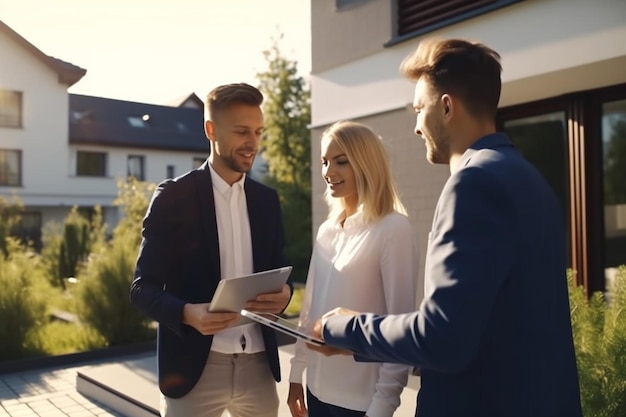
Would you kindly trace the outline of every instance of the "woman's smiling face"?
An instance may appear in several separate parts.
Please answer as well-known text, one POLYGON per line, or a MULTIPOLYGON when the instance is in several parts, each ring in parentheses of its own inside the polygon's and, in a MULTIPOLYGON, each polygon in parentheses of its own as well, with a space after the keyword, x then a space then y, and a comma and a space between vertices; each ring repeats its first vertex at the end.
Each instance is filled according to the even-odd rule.
POLYGON ((332 137, 324 136, 321 142, 321 153, 322 175, 327 185, 330 195, 335 198, 345 198, 346 207, 355 208, 358 202, 358 195, 355 175, 352 167, 345 153, 339 147, 332 137))

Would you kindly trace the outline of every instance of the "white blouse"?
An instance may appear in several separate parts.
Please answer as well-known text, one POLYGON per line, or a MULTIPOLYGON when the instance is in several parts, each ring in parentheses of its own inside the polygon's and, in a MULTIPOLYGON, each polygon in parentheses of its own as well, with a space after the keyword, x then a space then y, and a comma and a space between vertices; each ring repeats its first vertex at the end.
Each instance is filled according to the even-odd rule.
MULTIPOLYGON (((418 272, 418 261, 414 233, 407 217, 394 211, 371 225, 364 224, 361 212, 345 219, 343 228, 335 221, 328 220, 319 227, 308 273, 305 293, 300 315, 300 324, 309 330, 325 312, 337 307, 343 307, 360 312, 368 312, 380 314, 394 314, 415 311, 416 279, 418 272)), ((353 410, 366 411, 367 417, 382 417, 391 416, 400 403, 400 395, 408 379, 409 367, 401 364, 356 362, 352 356, 340 355, 328 357, 308 349, 302 341, 298 340, 295 347, 295 355, 291 361, 290 382, 302 383, 305 368, 308 389, 323 402, 353 410)))

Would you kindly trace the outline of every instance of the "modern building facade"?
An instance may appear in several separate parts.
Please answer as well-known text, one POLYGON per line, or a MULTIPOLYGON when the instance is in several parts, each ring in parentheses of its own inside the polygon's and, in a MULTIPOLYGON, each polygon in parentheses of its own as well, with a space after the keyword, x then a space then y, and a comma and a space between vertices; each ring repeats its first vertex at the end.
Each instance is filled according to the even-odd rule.
MULTIPOLYGON (((618 265, 626 264, 626 2, 619 0, 584 1, 580 0, 465 0, 440 2, 411 0, 316 0, 311 2, 312 36, 312 159, 314 167, 318 167, 320 134, 330 123, 345 119, 357 120, 373 127, 384 138, 392 158, 394 173, 418 236, 423 261, 437 197, 449 173, 447 166, 432 166, 426 161, 423 141, 413 134, 415 118, 411 110, 413 84, 401 76, 398 69, 403 58, 414 50, 423 37, 461 37, 483 42, 502 54, 503 87, 498 120, 499 128, 507 132, 521 152, 543 172, 560 199, 568 229, 569 266, 577 271, 577 281, 591 291, 604 290, 618 265)), ((321 197, 325 186, 318 171, 313 173, 313 227, 317 228, 326 216, 326 207, 321 197)))
POLYGON ((74 205, 87 212, 100 205, 109 230, 117 224, 121 212, 114 202, 118 195, 117 182, 131 176, 144 181, 156 183, 182 174, 200 165, 208 156, 209 144, 204 134, 202 102, 194 93, 175 105, 163 106, 72 94, 67 89, 85 76, 86 70, 45 54, 6 25, 0 21, 0 196, 12 201, 16 196, 25 207, 19 233, 36 242, 40 239, 42 227, 49 222, 61 222, 74 205))

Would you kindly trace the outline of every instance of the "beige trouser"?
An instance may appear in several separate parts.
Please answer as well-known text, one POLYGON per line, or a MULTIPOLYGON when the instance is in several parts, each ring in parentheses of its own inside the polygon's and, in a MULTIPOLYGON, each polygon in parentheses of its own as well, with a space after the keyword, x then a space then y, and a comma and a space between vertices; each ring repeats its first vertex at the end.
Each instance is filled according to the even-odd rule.
POLYGON ((253 354, 224 354, 211 351, 204 370, 198 382, 192 390, 185 396, 177 399, 161 396, 161 417, 221 417, 226 409, 232 417, 277 417, 279 401, 275 382, 273 378, 264 352, 253 354))

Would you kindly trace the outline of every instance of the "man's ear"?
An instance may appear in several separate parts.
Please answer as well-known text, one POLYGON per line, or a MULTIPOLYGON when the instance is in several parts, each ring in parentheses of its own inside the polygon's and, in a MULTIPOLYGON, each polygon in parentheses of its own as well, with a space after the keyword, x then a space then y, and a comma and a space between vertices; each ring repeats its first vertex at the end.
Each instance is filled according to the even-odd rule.
POLYGON ((214 124, 211 120, 206 120, 204 126, 205 134, 207 138, 211 141, 215 141, 214 130, 214 124))

